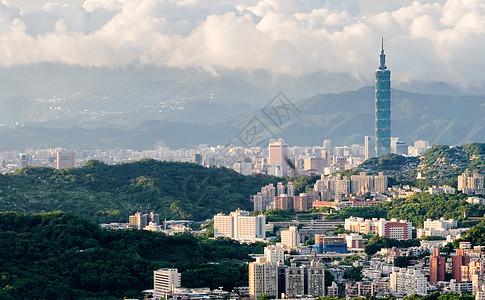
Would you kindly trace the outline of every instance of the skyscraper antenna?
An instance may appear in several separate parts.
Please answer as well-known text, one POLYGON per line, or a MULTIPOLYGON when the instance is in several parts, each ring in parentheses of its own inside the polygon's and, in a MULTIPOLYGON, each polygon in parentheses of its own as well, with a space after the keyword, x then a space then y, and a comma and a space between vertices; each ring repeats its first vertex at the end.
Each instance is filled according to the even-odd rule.
POLYGON ((381 51, 384 51, 383 44, 383 36, 381 39, 381 51))

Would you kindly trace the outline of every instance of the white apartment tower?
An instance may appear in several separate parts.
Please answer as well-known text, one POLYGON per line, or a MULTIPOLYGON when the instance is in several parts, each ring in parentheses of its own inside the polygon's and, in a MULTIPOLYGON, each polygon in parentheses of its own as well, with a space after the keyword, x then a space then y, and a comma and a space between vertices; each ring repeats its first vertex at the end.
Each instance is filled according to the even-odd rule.
POLYGON ((154 271, 154 298, 165 298, 167 293, 171 293, 174 289, 181 286, 181 275, 177 269, 162 268, 154 271))
POLYGON ((249 212, 237 209, 235 212, 231 212, 229 216, 220 213, 214 216, 214 237, 227 237, 238 240, 247 240, 264 239, 266 232, 266 220, 264 215, 250 216, 249 212))
POLYGON ((264 256, 266 260, 266 262, 274 264, 275 264, 279 263, 277 262, 284 263, 284 248, 278 245, 270 245, 264 248, 264 256))
POLYGON ((394 268, 390 276, 390 289, 394 296, 399 297, 408 296, 413 294, 422 295, 427 295, 427 287, 428 283, 426 278, 419 270, 402 268, 394 268))

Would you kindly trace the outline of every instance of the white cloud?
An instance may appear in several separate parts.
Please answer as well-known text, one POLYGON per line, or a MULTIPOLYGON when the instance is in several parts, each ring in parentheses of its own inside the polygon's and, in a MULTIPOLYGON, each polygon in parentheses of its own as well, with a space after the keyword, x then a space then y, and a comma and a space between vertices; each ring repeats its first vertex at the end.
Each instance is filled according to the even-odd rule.
POLYGON ((317 72, 346 72, 364 80, 371 80, 378 61, 380 37, 384 37, 389 66, 393 73, 393 80, 445 80, 453 83, 483 85, 485 80, 485 4, 482 0, 448 0, 445 4, 416 2, 393 11, 362 16, 356 0, 234 0, 230 1, 198 0, 86 0, 82 5, 48 4, 37 10, 23 12, 9 4, 0 4, 0 64, 4 66, 45 62, 52 62, 85 66, 122 67, 128 65, 157 65, 183 68, 191 66, 215 72, 226 69, 265 70, 273 74, 301 74, 317 72))

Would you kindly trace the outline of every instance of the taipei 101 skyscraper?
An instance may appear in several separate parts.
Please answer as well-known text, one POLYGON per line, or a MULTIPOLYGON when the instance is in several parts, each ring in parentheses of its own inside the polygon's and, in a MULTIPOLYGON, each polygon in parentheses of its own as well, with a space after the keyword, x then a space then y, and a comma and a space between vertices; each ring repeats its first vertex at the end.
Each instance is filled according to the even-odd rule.
POLYGON ((382 42, 379 67, 376 71, 375 90, 375 131, 376 141, 375 145, 376 149, 376 156, 378 157, 384 154, 391 152, 390 140, 391 132, 391 124, 390 79, 390 73, 385 64, 385 57, 383 45, 383 38, 382 42))

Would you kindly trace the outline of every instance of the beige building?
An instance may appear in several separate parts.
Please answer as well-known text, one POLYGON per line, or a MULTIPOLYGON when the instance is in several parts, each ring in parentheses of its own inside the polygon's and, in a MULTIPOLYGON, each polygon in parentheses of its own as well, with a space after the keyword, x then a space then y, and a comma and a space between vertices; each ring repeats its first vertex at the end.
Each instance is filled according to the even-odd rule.
POLYGON ((220 213, 214 216, 214 237, 227 237, 238 240, 249 240, 264 239, 266 232, 266 220, 264 215, 250 216, 248 211, 239 210, 231 212, 229 216, 220 213))
POLYGON ((277 264, 267 263, 265 257, 257 257, 255 262, 249 263, 249 294, 251 300, 256 300, 260 295, 265 294, 272 296, 277 297, 278 287, 278 268, 277 264))
POLYGON ((485 193, 484 184, 484 176, 480 174, 475 174, 471 175, 468 170, 463 173, 463 174, 458 176, 458 191, 461 191, 466 194, 481 194, 485 193))
POLYGON ((154 213, 155 212, 150 212, 150 214, 144 214, 140 212, 136 212, 134 215, 130 215, 129 218, 129 226, 136 229, 140 230, 146 227, 151 222, 155 223, 153 224, 155 225, 159 225, 159 215, 154 213))
POLYGON ((300 237, 298 233, 298 228, 295 226, 290 226, 288 230, 282 230, 281 233, 281 243, 284 247, 291 248, 295 248, 300 246, 300 237))
POLYGON ((63 153, 58 151, 57 154, 57 164, 56 168, 58 169, 69 168, 74 168, 74 152, 63 153))

